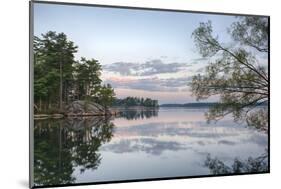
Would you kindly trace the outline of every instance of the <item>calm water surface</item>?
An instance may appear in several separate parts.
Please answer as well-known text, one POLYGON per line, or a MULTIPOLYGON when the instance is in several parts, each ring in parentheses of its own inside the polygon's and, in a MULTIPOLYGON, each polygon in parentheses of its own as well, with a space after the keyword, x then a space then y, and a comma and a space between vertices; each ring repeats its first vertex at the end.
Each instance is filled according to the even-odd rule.
POLYGON ((230 116, 216 123, 207 124, 204 115, 207 109, 161 108, 157 111, 125 111, 122 116, 115 118, 96 117, 86 118, 54 120, 36 120, 34 131, 34 181, 36 185, 45 185, 122 180, 154 178, 176 177, 215 174, 205 163, 208 156, 213 157, 230 167, 236 159, 246 160, 250 157, 256 158, 266 153, 268 145, 268 136, 264 133, 247 127, 243 124, 235 124, 230 116))

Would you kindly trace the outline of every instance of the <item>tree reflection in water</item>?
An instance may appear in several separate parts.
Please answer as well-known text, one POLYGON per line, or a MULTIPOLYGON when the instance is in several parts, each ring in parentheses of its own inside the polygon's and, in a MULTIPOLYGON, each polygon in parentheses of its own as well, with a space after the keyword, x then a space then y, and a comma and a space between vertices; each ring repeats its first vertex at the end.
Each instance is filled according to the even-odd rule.
POLYGON ((149 118, 153 117, 157 117, 159 109, 157 108, 142 109, 134 108, 130 108, 122 110, 120 116, 127 119, 128 120, 133 120, 149 118))
POLYGON ((268 172, 268 154, 266 153, 256 158, 250 157, 246 160, 241 160, 237 158, 235 158, 233 163, 230 167, 223 162, 217 158, 211 158, 210 154, 209 153, 205 161, 205 166, 209 168, 211 173, 211 174, 218 175, 222 174, 247 173, 255 173, 268 172))
POLYGON ((80 173, 82 173, 88 169, 96 170, 102 160, 98 150, 101 145, 102 144, 110 141, 113 135, 114 124, 111 123, 109 118, 98 116, 100 117, 78 118, 70 118, 59 120, 36 120, 34 130, 34 183, 38 186, 44 185, 67 184, 75 182, 75 177, 72 175, 74 171, 74 167, 79 167, 80 173))

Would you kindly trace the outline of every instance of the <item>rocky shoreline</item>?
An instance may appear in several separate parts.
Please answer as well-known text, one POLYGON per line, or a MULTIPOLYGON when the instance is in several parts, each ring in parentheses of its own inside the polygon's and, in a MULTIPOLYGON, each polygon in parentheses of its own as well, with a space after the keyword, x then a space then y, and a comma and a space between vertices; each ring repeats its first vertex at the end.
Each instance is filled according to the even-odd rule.
POLYGON ((98 104, 93 102, 79 101, 75 101, 65 107, 63 113, 47 114, 36 114, 34 115, 34 119, 47 119, 49 118, 58 119, 66 117, 77 117, 96 116, 115 116, 119 114, 119 111, 115 109, 107 109, 102 106, 98 104))

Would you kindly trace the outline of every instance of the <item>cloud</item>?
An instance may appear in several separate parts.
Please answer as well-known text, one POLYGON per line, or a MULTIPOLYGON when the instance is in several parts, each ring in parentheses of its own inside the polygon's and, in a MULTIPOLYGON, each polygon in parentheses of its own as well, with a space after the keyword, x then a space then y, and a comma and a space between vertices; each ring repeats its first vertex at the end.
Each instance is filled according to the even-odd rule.
POLYGON ((196 70, 196 73, 200 73, 204 72, 205 68, 203 67, 204 68, 200 68, 196 70))
POLYGON ((141 124, 133 127, 127 127, 117 128, 115 132, 118 136, 119 133, 136 133, 140 136, 145 137, 155 137, 163 135, 172 136, 183 136, 187 137, 201 139, 199 138, 212 139, 220 139, 221 144, 225 144, 224 142, 229 138, 231 138, 240 135, 244 128, 235 128, 235 132, 224 132, 234 128, 233 127, 237 126, 231 122, 227 120, 222 120, 218 123, 216 125, 212 125, 212 132, 210 132, 210 125, 204 120, 201 121, 171 122, 153 122, 141 124), (181 125, 189 125, 189 127, 181 127, 181 125))
POLYGON ((107 145, 106 145, 101 149, 107 151, 111 151, 115 153, 119 153, 140 152, 144 152, 148 154, 155 155, 160 155, 165 151, 176 151, 181 150, 186 148, 181 144, 177 142, 171 141, 165 141, 157 140, 153 138, 142 138, 138 139, 125 139, 120 141, 120 142, 107 145))
POLYGON ((132 75, 132 70, 134 70, 138 68, 138 65, 133 63, 119 62, 118 62, 111 64, 107 65, 103 65, 103 70, 110 71, 118 73, 122 75, 132 75))
POLYGON ((103 66, 103 70, 112 72, 117 73, 124 76, 150 76, 158 74, 167 73, 175 73, 185 69, 191 66, 190 64, 186 63, 177 63, 179 62, 165 63, 159 59, 153 59, 155 60, 151 60, 144 62, 146 63, 140 63, 122 62, 118 62, 103 66))
POLYGON ((225 140, 222 140, 218 141, 218 144, 227 145, 231 145, 232 146, 236 144, 236 143, 231 141, 225 140))
POLYGON ((168 57, 168 56, 163 55, 161 56, 160 57, 160 58, 165 59, 169 58, 168 57))
POLYGON ((205 63, 207 63, 205 62, 209 60, 210 59, 203 57, 201 58, 196 58, 191 60, 191 64, 205 63))
POLYGON ((157 77, 148 78, 134 79, 124 79, 126 78, 121 79, 116 77, 112 77, 105 80, 105 83, 109 83, 115 88, 136 89, 140 90, 153 91, 168 91, 175 92, 180 90, 183 88, 188 88, 188 82, 190 82, 192 77, 188 77, 174 78, 161 79, 157 77))

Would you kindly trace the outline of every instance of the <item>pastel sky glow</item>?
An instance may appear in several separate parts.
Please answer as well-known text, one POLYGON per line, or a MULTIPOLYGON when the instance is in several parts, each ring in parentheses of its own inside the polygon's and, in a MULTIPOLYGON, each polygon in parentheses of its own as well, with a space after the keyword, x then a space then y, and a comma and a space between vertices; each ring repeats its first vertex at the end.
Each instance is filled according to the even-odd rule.
MULTIPOLYGON (((103 66, 102 78, 105 83, 110 83, 115 89, 118 98, 129 96, 148 97, 159 100, 160 104, 165 103, 181 103, 194 102, 195 98, 191 96, 188 85, 193 75, 202 72, 208 61, 204 59, 198 54, 191 35, 194 30, 198 27, 200 22, 212 21, 214 33, 219 34, 219 40, 226 44, 230 39, 226 29, 237 19, 233 16, 170 12, 162 11, 140 10, 77 6, 34 3, 34 35, 38 36, 49 31, 64 32, 68 37, 72 41, 78 46, 78 52, 75 56, 77 60, 83 57, 97 59, 103 66)), ((212 98, 207 101, 213 101, 217 98, 212 98)))

